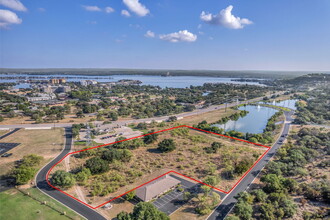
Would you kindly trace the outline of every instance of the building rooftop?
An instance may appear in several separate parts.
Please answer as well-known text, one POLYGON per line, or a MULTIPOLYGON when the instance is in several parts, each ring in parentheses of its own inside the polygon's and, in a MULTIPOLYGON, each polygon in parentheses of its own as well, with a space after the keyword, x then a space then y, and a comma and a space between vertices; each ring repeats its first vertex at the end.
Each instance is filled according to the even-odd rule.
POLYGON ((166 192, 180 183, 180 181, 168 175, 163 176, 137 189, 136 190, 136 196, 140 198, 141 200, 145 201, 149 201, 161 194, 166 192))

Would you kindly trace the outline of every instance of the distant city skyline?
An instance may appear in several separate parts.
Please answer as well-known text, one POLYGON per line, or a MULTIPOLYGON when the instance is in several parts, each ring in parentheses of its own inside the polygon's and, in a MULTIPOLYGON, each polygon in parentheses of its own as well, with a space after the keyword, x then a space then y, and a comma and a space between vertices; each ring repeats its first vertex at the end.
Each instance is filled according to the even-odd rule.
POLYGON ((192 2, 188 0, 154 0, 84 0, 78 1, 56 0, 43 1, 39 0, 0 0, 0 68, 105 68, 150 69, 223 70, 231 70, 324 71, 330 71, 330 0, 293 0, 289 2, 285 0, 270 1, 256 0, 252 1, 234 0, 205 0, 192 2))

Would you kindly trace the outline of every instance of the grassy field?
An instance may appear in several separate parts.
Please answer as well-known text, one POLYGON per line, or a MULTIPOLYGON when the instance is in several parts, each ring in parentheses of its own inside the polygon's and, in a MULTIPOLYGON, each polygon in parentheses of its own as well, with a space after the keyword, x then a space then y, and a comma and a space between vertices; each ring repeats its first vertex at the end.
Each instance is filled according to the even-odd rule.
POLYGON ((208 112, 201 114, 196 115, 183 118, 184 119, 177 121, 181 124, 188 125, 192 125, 197 124, 202 121, 205 120, 209 123, 213 123, 225 117, 233 114, 237 112, 239 112, 239 110, 235 110, 231 108, 227 108, 227 110, 225 113, 225 109, 221 109, 213 111, 208 112))
MULTIPOLYGON (((228 191, 241 176, 240 174, 230 179, 223 178, 222 172, 228 164, 234 161, 240 161, 247 157, 254 161, 266 150, 260 147, 242 142, 236 141, 223 137, 204 133, 186 128, 180 128, 187 131, 183 135, 177 132, 178 129, 160 133, 157 142, 134 150, 132 150, 133 156, 130 162, 126 163, 116 163, 110 164, 110 171, 106 173, 94 176, 90 178, 85 186, 81 187, 85 195, 87 201, 93 205, 97 205, 131 189, 170 170, 174 170, 185 175, 203 181, 208 175, 216 175, 221 179, 219 183, 214 186, 228 191), (171 138, 175 140, 177 148, 173 151, 168 153, 161 153, 157 148, 158 143, 166 138, 171 138), (115 191, 106 194, 105 196, 89 196, 96 182, 101 183, 102 187, 110 187, 115 191), (208 147, 214 142, 219 142, 223 144, 220 150, 216 153, 206 153, 204 148, 208 147)), ((71 157, 70 162, 70 169, 75 170, 82 166, 88 158, 81 158, 71 157)), ((66 191, 69 193, 74 193, 73 189, 66 191)), ((64 167, 63 162, 58 165, 64 167)))
POLYGON ((43 130, 26 130, 22 129, 5 138, 0 141, 6 143, 19 143, 21 144, 7 152, 14 154, 7 158, 1 158, 0 163, 0 175, 3 175, 13 168, 15 161, 22 159, 24 155, 32 154, 36 154, 45 158, 40 167, 44 165, 48 161, 53 158, 60 153, 63 147, 64 141, 64 130, 61 128, 55 128, 57 129, 43 130))
POLYGON ((9 130, 0 130, 0 136, 1 136, 9 132, 9 130))
POLYGON ((33 188, 35 189, 24 190, 30 193, 34 197, 41 201, 46 201, 47 206, 34 199, 31 197, 24 194, 16 189, 11 189, 0 193, 0 219, 7 220, 23 220, 27 219, 42 220, 49 220, 82 219, 79 215, 43 194, 37 189, 33 188), (66 215, 62 215, 65 211, 66 215))

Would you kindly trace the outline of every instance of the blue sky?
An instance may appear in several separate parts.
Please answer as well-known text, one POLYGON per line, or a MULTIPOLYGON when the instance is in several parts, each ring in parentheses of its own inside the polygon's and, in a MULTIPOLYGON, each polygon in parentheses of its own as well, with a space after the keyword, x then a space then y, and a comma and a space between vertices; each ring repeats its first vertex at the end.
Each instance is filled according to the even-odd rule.
POLYGON ((164 69, 205 69, 228 70, 287 70, 330 71, 330 0, 324 0, 220 0, 46 0, 0 0, 0 67, 21 68, 62 68, 66 67, 79 68, 141 68, 164 69))

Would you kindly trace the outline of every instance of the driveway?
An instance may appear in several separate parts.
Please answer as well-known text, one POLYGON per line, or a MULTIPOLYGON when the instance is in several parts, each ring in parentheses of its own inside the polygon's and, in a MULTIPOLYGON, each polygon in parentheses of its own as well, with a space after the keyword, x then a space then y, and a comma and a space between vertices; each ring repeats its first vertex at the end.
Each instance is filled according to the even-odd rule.
POLYGON ((102 215, 78 201, 53 188, 48 184, 46 179, 47 173, 51 167, 63 158, 71 150, 72 136, 71 128, 65 128, 65 145, 63 150, 56 158, 46 165, 40 170, 36 176, 36 184, 38 189, 49 196, 78 213, 82 216, 87 219, 100 220, 106 220, 102 215))

